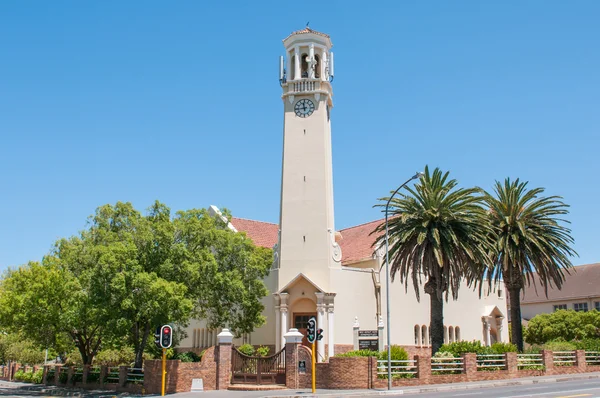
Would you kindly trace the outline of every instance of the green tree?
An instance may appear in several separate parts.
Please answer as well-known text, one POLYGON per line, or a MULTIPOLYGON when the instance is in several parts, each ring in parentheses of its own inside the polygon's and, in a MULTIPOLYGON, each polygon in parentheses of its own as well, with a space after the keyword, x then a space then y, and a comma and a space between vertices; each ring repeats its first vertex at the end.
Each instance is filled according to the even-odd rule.
POLYGON ((600 312, 596 311, 583 312, 579 312, 572 310, 559 310, 555 312, 544 314, 538 314, 530 320, 527 327, 524 331, 524 337, 526 342, 530 344, 544 344, 555 340, 574 341, 579 341, 587 339, 596 339, 600 338, 600 312))
POLYGON ((94 309, 90 302, 89 294, 74 275, 60 263, 59 259, 52 255, 45 257, 42 263, 31 262, 16 269, 7 271, 0 285, 0 321, 10 332, 22 334, 41 348, 53 348, 60 353, 70 351, 74 342, 86 362, 90 364, 95 350, 100 344, 102 328, 98 318, 94 317, 94 309))
MULTIPOLYGON (((401 193, 390 202, 389 237, 390 241, 389 250, 392 281, 398 274, 406 289, 410 280, 413 284, 418 301, 420 297, 420 287, 425 279, 424 292, 430 296, 430 323, 433 355, 437 352, 444 342, 443 319, 443 305, 449 294, 456 300, 460 284, 464 280, 470 285, 477 283, 485 271, 491 249, 489 237, 490 231, 483 206, 483 198, 478 189, 473 188, 469 189, 457 188, 457 181, 449 178, 449 172, 443 173, 438 167, 431 174, 427 166, 424 174, 413 188, 405 188, 408 194, 401 193)), ((381 233, 385 231, 385 224, 381 223, 374 232, 381 233)), ((386 237, 382 236, 377 240, 376 245, 383 245, 386 237)), ((388 198, 384 198, 380 201, 387 202, 388 198)))
POLYGON ((523 333, 520 304, 521 290, 529 286, 535 275, 546 292, 553 284, 560 289, 564 280, 564 275, 572 265, 569 257, 577 255, 570 245, 574 242, 569 229, 562 224, 569 222, 561 218, 568 213, 568 207, 559 196, 543 197, 544 188, 527 189, 527 182, 511 181, 508 177, 503 184, 497 181, 495 185, 495 195, 486 192, 486 200, 489 206, 488 218, 494 229, 494 246, 493 270, 489 275, 491 281, 498 283, 503 280, 510 299, 510 312, 512 341, 521 352, 523 348, 523 333))

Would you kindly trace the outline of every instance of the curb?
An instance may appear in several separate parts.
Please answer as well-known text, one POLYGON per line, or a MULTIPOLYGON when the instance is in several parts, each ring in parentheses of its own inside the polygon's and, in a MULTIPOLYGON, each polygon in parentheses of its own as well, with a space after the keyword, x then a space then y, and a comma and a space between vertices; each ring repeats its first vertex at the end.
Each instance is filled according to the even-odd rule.
POLYGON ((600 373, 578 375, 577 374, 535 379, 509 379, 505 381, 497 381, 485 383, 475 382, 467 384, 455 385, 450 384, 446 385, 424 385, 421 387, 411 387, 407 388, 397 387, 399 389, 385 390, 377 390, 350 392, 342 392, 306 393, 297 393, 283 395, 265 396, 265 398, 305 398, 330 397, 370 396, 403 395, 466 390, 470 390, 510 386, 541 384, 593 379, 600 379, 600 373))

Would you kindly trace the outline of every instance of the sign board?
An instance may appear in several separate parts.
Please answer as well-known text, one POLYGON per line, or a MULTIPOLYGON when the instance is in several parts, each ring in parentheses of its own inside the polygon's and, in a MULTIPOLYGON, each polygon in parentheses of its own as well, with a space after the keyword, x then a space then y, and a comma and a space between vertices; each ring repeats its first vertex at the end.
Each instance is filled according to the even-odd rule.
POLYGON ((378 330, 359 330, 358 332, 358 336, 361 337, 378 337, 378 330))
POLYGON ((378 339, 363 339, 358 341, 359 346, 359 350, 364 350, 379 351, 378 343, 378 339))
POLYGON ((203 391, 203 379, 192 379, 192 383, 191 392, 194 392, 203 391))
POLYGON ((298 367, 299 373, 303 374, 306 373, 306 361, 303 360, 298 362, 298 367))

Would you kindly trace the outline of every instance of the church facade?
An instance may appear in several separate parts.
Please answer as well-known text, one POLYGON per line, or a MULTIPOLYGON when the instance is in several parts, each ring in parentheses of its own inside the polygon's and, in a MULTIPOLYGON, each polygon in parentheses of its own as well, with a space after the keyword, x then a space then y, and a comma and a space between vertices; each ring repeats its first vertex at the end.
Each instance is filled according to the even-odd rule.
MULTIPOLYGON (((324 330, 324 338, 317 343, 318 361, 356 347, 356 329, 381 331, 390 326, 392 344, 418 349, 429 347, 429 298, 422 292, 419 303, 411 285, 406 289, 397 281, 390 285, 390 325, 385 324, 386 304, 385 273, 382 267, 386 252, 381 248, 374 248, 375 235, 369 235, 383 220, 379 220, 338 231, 334 228, 334 215, 331 130, 333 96, 334 60, 330 36, 307 27, 288 36, 283 42, 286 56, 280 59, 280 82, 283 92, 284 128, 280 219, 278 224, 235 218, 230 219, 229 227, 248 236, 256 245, 274 248, 274 262, 265 283, 271 294, 263 299, 267 323, 243 340, 254 345, 267 345, 279 350, 285 345, 284 336, 291 327, 305 333, 307 320, 314 316, 317 320, 317 327, 324 330)), ((459 299, 444 304, 445 340, 449 342, 461 340, 480 340, 486 344, 507 340, 506 301, 500 288, 480 296, 464 285, 459 293, 459 299)), ((219 330, 208 330, 202 320, 195 320, 187 329, 187 337, 180 343, 180 349, 202 349, 215 344, 219 330)), ((219 210, 212 205, 215 216, 221 216, 219 210)))

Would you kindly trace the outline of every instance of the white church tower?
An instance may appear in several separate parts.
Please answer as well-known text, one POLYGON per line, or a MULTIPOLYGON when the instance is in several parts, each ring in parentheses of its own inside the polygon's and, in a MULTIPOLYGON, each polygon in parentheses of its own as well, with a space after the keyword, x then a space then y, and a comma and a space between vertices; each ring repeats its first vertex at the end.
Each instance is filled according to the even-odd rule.
MULTIPOLYGON (((327 329, 327 318, 325 314, 335 295, 329 292, 331 287, 331 270, 341 267, 341 250, 335 240, 333 191, 331 133, 330 115, 332 107, 333 54, 331 50, 332 44, 329 36, 306 27, 302 30, 294 32, 283 41, 286 53, 280 60, 280 81, 283 91, 282 97, 284 106, 284 129, 279 242, 277 249, 277 289, 278 307, 282 315, 278 322, 282 334, 289 325, 302 329, 303 321, 315 312, 320 327, 327 329), (295 291, 307 298, 301 307, 288 309, 293 319, 287 319, 288 304, 300 302, 294 295, 295 291)), ((324 354, 322 341, 319 354, 324 354)))

